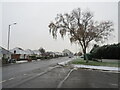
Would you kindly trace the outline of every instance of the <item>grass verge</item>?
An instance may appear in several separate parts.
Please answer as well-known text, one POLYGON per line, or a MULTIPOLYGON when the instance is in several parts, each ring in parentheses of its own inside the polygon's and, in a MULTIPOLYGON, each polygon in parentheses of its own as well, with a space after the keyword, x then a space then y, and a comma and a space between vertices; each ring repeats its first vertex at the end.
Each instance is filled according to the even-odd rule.
POLYGON ((77 59, 75 60, 74 60, 70 63, 74 64, 78 64, 87 65, 100 66, 105 66, 116 67, 120 67, 120 62, 102 62, 90 61, 90 59, 88 63, 87 64, 85 60, 81 59, 77 59))

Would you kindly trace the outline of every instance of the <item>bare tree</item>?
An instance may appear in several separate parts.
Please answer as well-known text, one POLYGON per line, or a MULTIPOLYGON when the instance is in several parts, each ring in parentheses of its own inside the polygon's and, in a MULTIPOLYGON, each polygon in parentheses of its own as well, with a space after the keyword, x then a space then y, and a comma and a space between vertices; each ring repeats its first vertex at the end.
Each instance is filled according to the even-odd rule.
MULTIPOLYGON (((57 14, 57 18, 56 16, 55 21, 50 23, 49 25, 50 33, 52 33, 53 38, 57 39, 57 32, 59 31, 60 34, 63 39, 66 34, 70 36, 70 39, 71 43, 76 42, 81 45, 83 53, 86 54, 86 50, 90 42, 94 40, 95 41, 97 42, 100 41, 102 42, 103 41, 108 38, 106 37, 111 34, 109 33, 114 30, 113 27, 113 23, 110 21, 105 21, 99 22, 95 21, 91 18, 93 18, 93 13, 90 11, 86 11, 82 12, 80 8, 76 8, 78 9, 74 9, 71 13, 59 14, 57 14)), ((88 62, 88 60, 85 61, 88 62)))

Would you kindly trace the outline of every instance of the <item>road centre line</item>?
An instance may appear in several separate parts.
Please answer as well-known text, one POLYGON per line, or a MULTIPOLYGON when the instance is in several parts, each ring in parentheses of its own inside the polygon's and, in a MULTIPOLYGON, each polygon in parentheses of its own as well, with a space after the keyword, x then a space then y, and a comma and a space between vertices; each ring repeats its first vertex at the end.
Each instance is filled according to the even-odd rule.
POLYGON ((37 74, 37 76, 40 76, 50 71, 55 68, 60 67, 62 66, 57 66, 59 65, 52 67, 47 68, 49 69, 45 71, 37 74))
POLYGON ((39 76, 47 72, 46 70, 46 72, 42 72, 36 75, 39 76))
POLYGON ((0 81, 0 83, 6 82, 8 80, 2 80, 4 81, 0 81))
POLYGON ((15 78, 9 78, 11 79, 7 79, 9 80, 13 80, 15 78))
POLYGON ((0 81, 0 84, 5 82, 9 80, 13 80, 15 78, 11 78, 7 80, 0 81))
POLYGON ((28 74, 23 74, 24 76, 28 74))
POLYGON ((117 86, 118 86, 118 84, 112 84, 110 85, 117 86))

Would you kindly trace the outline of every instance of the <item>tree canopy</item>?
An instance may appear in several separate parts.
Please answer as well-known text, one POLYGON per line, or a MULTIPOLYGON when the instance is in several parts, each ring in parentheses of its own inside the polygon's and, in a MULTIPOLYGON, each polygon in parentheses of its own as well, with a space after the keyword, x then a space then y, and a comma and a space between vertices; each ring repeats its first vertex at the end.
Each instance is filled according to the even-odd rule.
POLYGON ((53 38, 57 39, 57 37, 58 30, 62 38, 66 35, 69 35, 71 43, 76 42, 81 45, 83 53, 86 54, 86 49, 88 46, 90 41, 91 42, 93 40, 97 42, 100 41, 102 42, 103 41, 108 38, 106 37, 111 34, 109 33, 114 30, 113 27, 113 22, 112 22, 108 20, 109 21, 104 21, 98 22, 93 20, 93 14, 92 12, 88 10, 89 11, 83 11, 79 8, 72 10, 72 12, 70 13, 61 14, 57 14, 57 16, 54 21, 49 24, 50 33, 52 34, 53 38))
POLYGON ((39 50, 41 54, 44 54, 45 53, 45 49, 41 47, 39 50))

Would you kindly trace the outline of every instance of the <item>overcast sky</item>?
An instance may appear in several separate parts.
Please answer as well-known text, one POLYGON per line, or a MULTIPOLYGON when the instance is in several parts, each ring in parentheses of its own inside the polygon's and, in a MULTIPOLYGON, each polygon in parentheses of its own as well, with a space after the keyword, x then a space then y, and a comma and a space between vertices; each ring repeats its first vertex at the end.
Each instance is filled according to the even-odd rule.
POLYGON ((80 48, 74 44, 71 44, 67 36, 66 37, 64 40, 59 37, 57 38, 59 39, 55 40, 51 37, 53 36, 49 34, 49 30, 48 26, 51 21, 53 21, 57 14, 62 13, 68 13, 72 11, 73 9, 77 8, 81 8, 83 11, 88 9, 94 13, 94 20, 101 21, 105 20, 109 20, 113 21, 115 30, 113 33, 114 36, 111 36, 107 42, 105 43, 117 43, 118 41, 118 3, 116 2, 55 2, 57 3, 53 2, 21 2, 4 2, 2 6, 2 46, 5 48, 7 48, 7 41, 8 25, 13 23, 17 21, 17 25, 12 25, 11 29, 10 44, 10 49, 14 48, 15 47, 20 47, 24 49, 30 49, 35 50, 33 49, 38 49, 41 47, 45 48, 48 51, 61 51, 65 49, 68 49, 74 52, 75 52, 81 49, 80 48))

